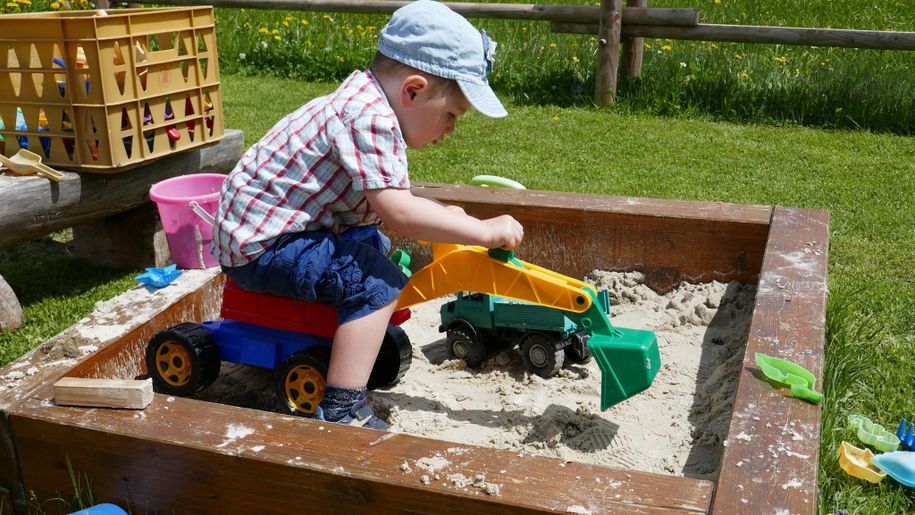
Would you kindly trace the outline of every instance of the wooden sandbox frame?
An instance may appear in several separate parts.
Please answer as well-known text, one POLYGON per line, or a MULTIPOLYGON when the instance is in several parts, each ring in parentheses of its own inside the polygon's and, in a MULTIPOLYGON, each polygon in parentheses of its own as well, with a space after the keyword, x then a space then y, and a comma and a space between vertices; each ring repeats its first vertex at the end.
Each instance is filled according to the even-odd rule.
MULTIPOLYGON (((653 513, 689 512, 738 513, 815 513, 821 408, 790 397, 759 378, 753 353, 761 352, 795 361, 822 378, 828 248, 829 212, 819 210, 423 184, 419 194, 464 207, 470 213, 483 217, 508 212, 525 224, 526 238, 518 257, 577 278, 594 269, 645 272, 648 285, 663 291, 683 281, 737 280, 757 284, 757 293, 718 482, 603 467, 406 435, 329 426, 318 421, 158 394, 144 411, 66 407, 53 404, 52 384, 62 376, 128 378, 145 373, 142 356, 147 341, 158 330, 176 323, 214 318, 219 308, 222 277, 215 269, 187 273, 184 279, 200 283, 166 303, 167 288, 150 297, 146 305, 127 308, 100 348, 80 360, 52 360, 38 348, 0 371, 0 421, 0 500, 24 512, 27 493, 42 501, 74 491, 67 465, 90 482, 95 502, 130 503, 133 512, 205 513, 380 512, 524 513, 528 512, 653 513), (500 486, 495 494, 470 486, 458 488, 444 476, 455 472, 500 486), (452 462, 438 481, 415 462, 438 454, 452 462), (472 448, 472 452, 450 455, 455 447, 472 448), (255 430, 249 434, 231 434, 241 426, 255 430)), ((51 340, 78 339, 79 329, 95 323, 91 316, 51 340)))

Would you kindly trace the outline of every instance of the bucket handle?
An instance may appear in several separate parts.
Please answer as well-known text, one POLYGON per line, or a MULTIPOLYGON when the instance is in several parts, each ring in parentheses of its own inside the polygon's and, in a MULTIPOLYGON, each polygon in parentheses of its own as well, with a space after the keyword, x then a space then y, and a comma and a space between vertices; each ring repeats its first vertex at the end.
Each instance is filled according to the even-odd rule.
POLYGON ((211 215, 202 207, 195 201, 190 201, 189 206, 197 215, 212 226, 215 225, 215 218, 211 215))

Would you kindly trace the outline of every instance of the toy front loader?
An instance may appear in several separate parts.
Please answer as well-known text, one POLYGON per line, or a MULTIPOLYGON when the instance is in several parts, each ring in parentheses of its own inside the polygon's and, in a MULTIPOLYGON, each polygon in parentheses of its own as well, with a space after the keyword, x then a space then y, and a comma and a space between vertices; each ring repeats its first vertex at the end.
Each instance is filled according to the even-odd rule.
POLYGON ((587 344, 602 373, 601 388, 601 410, 606 409, 648 388, 661 365, 656 335, 650 331, 613 327, 597 299, 597 291, 586 283, 516 259, 513 252, 462 245, 433 244, 433 259, 430 264, 412 275, 399 300, 398 310, 445 295, 462 291, 484 293, 542 305, 565 311, 570 318, 592 334, 587 344))

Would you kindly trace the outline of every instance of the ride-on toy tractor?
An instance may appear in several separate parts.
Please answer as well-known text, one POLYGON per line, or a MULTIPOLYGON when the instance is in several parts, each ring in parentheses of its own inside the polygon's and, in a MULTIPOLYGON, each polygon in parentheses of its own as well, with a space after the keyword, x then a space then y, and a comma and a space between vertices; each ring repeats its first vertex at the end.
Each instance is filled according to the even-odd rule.
MULTIPOLYGON (((337 325, 336 310, 328 305, 245 291, 227 279, 224 289, 220 320, 180 324, 157 333, 147 346, 146 363, 156 391, 172 395, 187 396, 207 387, 218 378, 221 361, 251 365, 277 370, 276 390, 279 407, 285 412, 301 415, 312 415, 323 396, 332 340, 337 325)), ((399 324, 408 319, 411 312, 402 309, 394 312, 368 383, 369 389, 389 386, 397 382, 408 370, 412 361, 412 349, 409 339, 399 324)))

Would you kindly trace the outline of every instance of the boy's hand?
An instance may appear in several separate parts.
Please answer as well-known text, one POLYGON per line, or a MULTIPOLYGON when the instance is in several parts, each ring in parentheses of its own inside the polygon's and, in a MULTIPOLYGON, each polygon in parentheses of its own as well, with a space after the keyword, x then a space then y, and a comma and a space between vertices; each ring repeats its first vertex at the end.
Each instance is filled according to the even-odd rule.
POLYGON ((488 219, 482 221, 487 233, 483 235, 486 242, 485 246, 488 248, 501 248, 506 250, 510 250, 518 246, 521 242, 523 238, 523 228, 521 224, 510 215, 503 215, 488 219))

